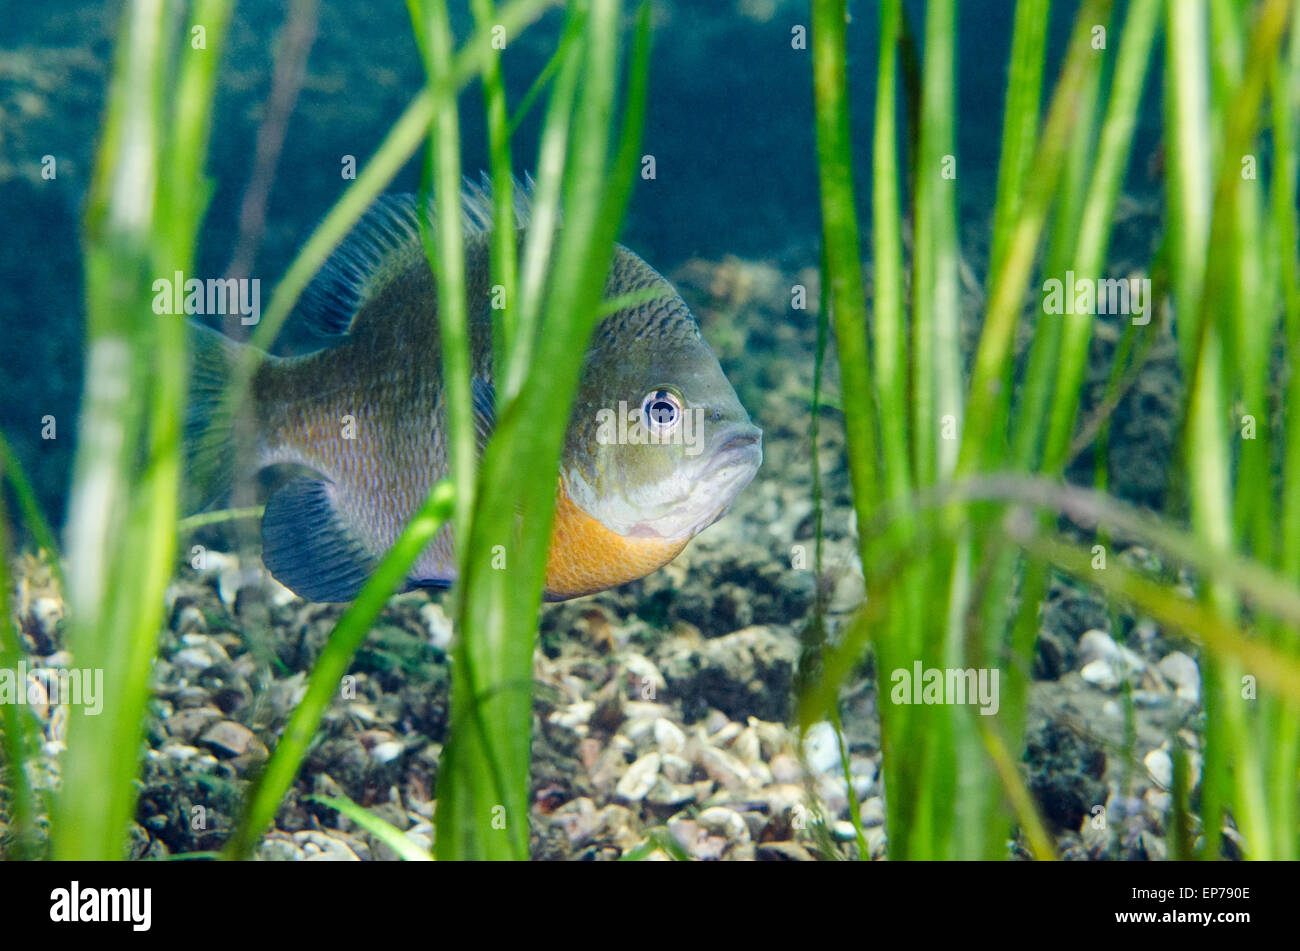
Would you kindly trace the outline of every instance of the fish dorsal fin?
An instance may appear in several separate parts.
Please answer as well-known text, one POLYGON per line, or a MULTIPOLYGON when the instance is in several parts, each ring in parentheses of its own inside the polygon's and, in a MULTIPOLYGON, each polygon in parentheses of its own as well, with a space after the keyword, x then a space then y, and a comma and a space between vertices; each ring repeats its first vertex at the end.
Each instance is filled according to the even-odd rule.
POLYGON ((304 599, 320 602, 342 602, 354 599, 376 567, 379 559, 346 525, 339 514, 329 483, 298 477, 277 490, 268 499, 262 522, 263 560, 275 579, 304 599))
MULTIPOLYGON (((341 337, 351 332, 356 314, 392 280, 409 272, 410 268, 428 260, 420 236, 419 197, 412 194, 383 195, 372 204, 330 256, 305 291, 292 320, 319 337, 341 337)), ((464 233, 468 237, 492 232, 493 201, 490 177, 484 174, 478 184, 466 178, 460 198, 464 233)), ((526 174, 524 182, 514 181, 513 191, 516 228, 524 228, 530 220, 534 180, 526 174)), ((425 204, 426 220, 434 221, 432 200, 425 204)))
MULTIPOLYGON (((492 181, 488 173, 482 172, 478 184, 465 177, 461 196, 463 217, 467 233, 490 233, 493 229, 494 210, 492 181)), ((523 229, 530 223, 535 182, 531 175, 526 173, 523 183, 512 176, 512 194, 516 229, 523 229)))
POLYGON ((424 253, 419 233, 416 195, 384 195, 374 202, 327 260, 305 291, 292 320, 319 337, 339 337, 349 333, 356 313, 386 284, 418 262, 424 253))

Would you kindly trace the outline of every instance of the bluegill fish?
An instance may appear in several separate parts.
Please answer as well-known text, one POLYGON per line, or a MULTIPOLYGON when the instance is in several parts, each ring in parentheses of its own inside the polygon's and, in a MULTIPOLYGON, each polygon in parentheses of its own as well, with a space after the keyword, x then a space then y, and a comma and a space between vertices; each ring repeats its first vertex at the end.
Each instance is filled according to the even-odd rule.
MULTIPOLYGON (((212 495, 235 476, 232 459, 243 458, 255 469, 286 463, 313 470, 271 493, 262 521, 263 561, 276 579, 306 600, 352 600, 448 465, 435 283, 420 236, 415 196, 388 196, 375 203, 317 276, 293 317, 326 341, 321 349, 299 357, 265 357, 246 397, 254 447, 237 457, 231 444, 233 423, 220 397, 241 345, 205 327, 194 327, 191 403, 186 421, 189 480, 212 495)), ((677 557, 691 538, 724 514, 761 464, 761 439, 687 307, 666 280, 632 251, 617 245, 604 295, 611 298, 647 289, 663 291, 655 299, 619 310, 600 321, 590 342, 561 457, 545 587, 549 601, 582 596, 645 576, 677 557)), ((463 198, 475 423, 482 448, 494 425, 490 256, 491 198, 483 190, 470 186, 463 198)), ((447 526, 417 559, 407 586, 450 586, 456 574, 452 537, 447 526)), ((528 192, 520 191, 516 221, 522 238, 528 223, 528 192)))

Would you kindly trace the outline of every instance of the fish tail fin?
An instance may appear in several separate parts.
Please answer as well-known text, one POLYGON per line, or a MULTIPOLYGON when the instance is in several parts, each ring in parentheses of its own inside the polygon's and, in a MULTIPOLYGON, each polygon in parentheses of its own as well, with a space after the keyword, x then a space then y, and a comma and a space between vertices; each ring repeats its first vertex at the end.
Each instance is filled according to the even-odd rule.
POLYGON ((190 323, 190 381, 189 398, 184 420, 184 454, 187 509, 198 508, 211 502, 230 488, 234 477, 234 403, 227 398, 228 381, 245 347, 220 333, 198 323, 190 323))

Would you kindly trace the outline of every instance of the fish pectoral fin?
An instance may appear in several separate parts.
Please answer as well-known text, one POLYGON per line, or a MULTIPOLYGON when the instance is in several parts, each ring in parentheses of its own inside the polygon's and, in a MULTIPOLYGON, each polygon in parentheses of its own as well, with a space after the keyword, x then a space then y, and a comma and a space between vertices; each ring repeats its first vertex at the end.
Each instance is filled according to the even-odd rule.
POLYGON ((378 559, 344 522, 335 504, 330 483, 299 477, 275 491, 268 500, 262 522, 263 561, 275 579, 304 599, 319 602, 342 602, 354 599, 377 566, 378 559))

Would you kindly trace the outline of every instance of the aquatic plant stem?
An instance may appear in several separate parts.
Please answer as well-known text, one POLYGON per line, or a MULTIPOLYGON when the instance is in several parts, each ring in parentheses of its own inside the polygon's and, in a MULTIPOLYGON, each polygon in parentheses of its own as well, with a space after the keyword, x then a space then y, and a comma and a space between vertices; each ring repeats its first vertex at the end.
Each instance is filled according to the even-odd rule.
POLYGON ((4 436, 0 432, 0 487, 7 481, 12 489, 19 508, 34 542, 55 576, 61 590, 66 591, 66 582, 59 547, 53 531, 41 510, 34 490, 4 436))
MULTIPOLYGON (((38 740, 36 721, 18 703, 0 703, 0 729, 4 769, 0 771, 0 784, 9 817, 9 845, 0 855, 3 859, 24 860, 36 857, 36 796, 26 771, 26 766, 38 740)), ((11 553, 8 515, 4 497, 0 493, 0 670, 17 671, 24 656, 20 639, 12 618, 10 597, 11 581, 9 570, 11 553)), ((27 684, 17 684, 17 689, 25 691, 27 684)))
MULTIPOLYGON (((555 499, 555 476, 567 420, 567 407, 572 403, 588 339, 598 318, 604 285, 637 162, 648 69, 649 7, 641 5, 630 63, 623 122, 612 157, 610 143, 618 81, 619 4, 613 0, 593 0, 572 12, 585 17, 586 27, 570 55, 580 58, 582 82, 569 115, 551 114, 572 126, 563 167, 564 227, 537 240, 554 244, 535 345, 518 395, 507 400, 482 462, 478 497, 466 546, 457 612, 457 630, 474 634, 459 638, 453 665, 451 738, 445 748, 439 775, 436 848, 439 859, 522 859, 528 856, 530 829, 528 799, 533 651, 555 499), (542 417, 528 411, 539 404, 558 408, 542 417)), ((559 168, 540 172, 537 192, 553 187, 559 168)), ((521 313, 528 311, 530 289, 526 278, 521 284, 521 313)), ((525 242, 524 269, 528 270, 532 233, 525 242)), ((517 333, 527 338, 526 322, 521 320, 517 333)))
POLYGON ((370 632, 371 626, 391 595, 405 579, 410 566, 451 516, 454 508, 454 489, 448 481, 438 482, 356 598, 343 613, 312 668, 305 694, 291 715, 272 754, 248 796, 246 809, 226 844, 224 854, 229 859, 245 859, 251 855, 297 773, 315 733, 357 651, 370 632))
MULTIPOLYGON (((494 47, 482 75, 489 143, 493 207, 491 262, 492 284, 499 289, 504 305, 497 313, 499 319, 494 320, 494 366, 504 366, 509 349, 516 337, 517 305, 517 264, 518 246, 515 216, 514 182, 512 169, 508 105, 502 76, 500 51, 494 47)), ((496 13, 494 0, 473 0, 472 7, 477 28, 481 31, 495 23, 496 13)), ((504 392, 498 392, 498 409, 503 405, 504 392)))
POLYGON ((180 418, 186 390, 185 327, 153 315, 151 275, 190 270, 197 231, 210 191, 203 174, 213 91, 230 4, 221 0, 201 0, 192 8, 193 24, 203 27, 204 45, 195 45, 178 9, 154 0, 137 0, 127 8, 86 215, 87 375, 67 529, 69 645, 79 667, 95 671, 105 685, 100 710, 70 707, 67 750, 62 763, 61 787, 51 810, 54 858, 121 859, 134 807, 139 749, 149 694, 149 676, 163 617, 163 594, 174 565, 179 478, 180 418), (163 89, 169 82, 174 90, 170 113, 164 107, 163 89))

